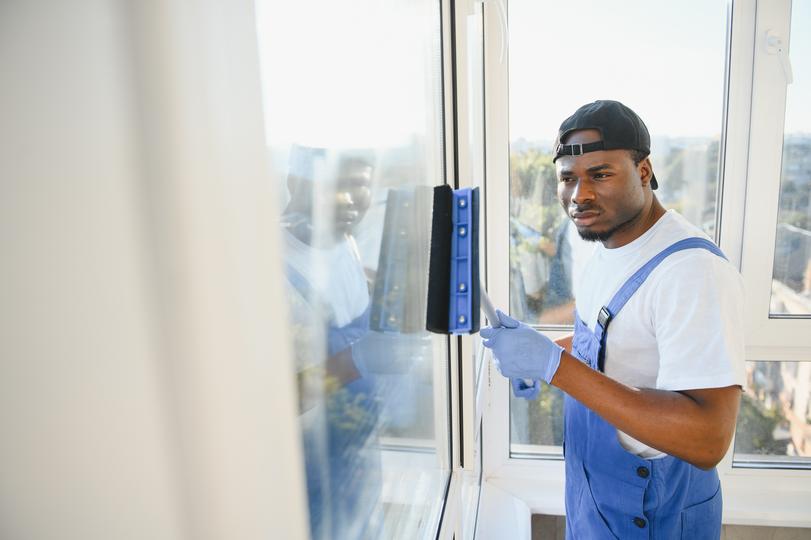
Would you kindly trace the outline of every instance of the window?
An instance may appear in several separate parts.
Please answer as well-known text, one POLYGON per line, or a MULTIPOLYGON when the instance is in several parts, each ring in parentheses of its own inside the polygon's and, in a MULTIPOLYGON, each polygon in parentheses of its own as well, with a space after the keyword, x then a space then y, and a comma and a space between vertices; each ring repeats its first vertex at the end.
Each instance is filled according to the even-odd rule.
POLYGON ((747 380, 739 414, 734 449, 734 461, 736 466, 764 466, 780 468, 806 468, 811 466, 811 362, 758 361, 747 363, 747 380))
MULTIPOLYGON (((549 277, 553 271, 527 252, 562 257, 576 246, 535 223, 564 224, 548 181, 554 181, 549 149, 559 123, 579 105, 597 98, 619 99, 638 111, 647 123, 653 139, 652 162, 661 186, 656 195, 714 237, 744 277, 747 378, 735 439, 718 468, 724 491, 724 523, 809 526, 808 390, 806 363, 811 365, 811 316, 797 301, 804 299, 808 255, 797 233, 808 204, 803 191, 808 187, 807 160, 808 113, 800 100, 809 94, 807 39, 810 17, 808 0, 687 2, 577 2, 561 5, 523 0, 509 1, 509 72, 499 57, 500 19, 506 11, 492 9, 485 28, 492 30, 488 69, 488 179, 511 177, 510 189, 488 201, 489 270, 498 288, 495 300, 555 338, 572 330, 550 299, 574 299, 569 280, 549 277)), ((525 501, 534 511, 563 514, 564 465, 561 459, 560 395, 545 387, 539 400, 532 402, 513 399, 507 381, 494 374, 490 393, 494 420, 485 429, 485 473, 489 482, 525 501)), ((577 264, 569 264, 568 272, 554 271, 564 276, 577 274, 577 264)))
POLYGON ((758 9, 757 29, 761 45, 756 52, 753 85, 752 118, 742 272, 747 286, 747 346, 749 361, 747 386, 740 410, 733 460, 735 468, 811 468, 808 438, 808 382, 811 351, 808 335, 811 312, 811 144, 811 117, 801 103, 811 90, 811 41, 806 34, 811 17, 811 1, 797 0, 772 3, 768 9, 758 9))
POLYGON ((298 381, 300 420, 305 459, 312 538, 434 538, 449 474, 447 340, 424 332, 432 186, 443 182, 443 153, 440 20, 439 4, 433 1, 336 3, 323 0, 257 2, 268 146, 278 184, 271 187, 284 195, 281 226, 285 251, 288 296, 279 303, 290 311, 298 381))
POLYGON ((774 358, 774 349, 782 349, 780 360, 807 360, 810 306, 809 301, 809 217, 811 210, 808 191, 811 184, 811 118, 801 102, 811 89, 811 67, 806 54, 811 48, 807 35, 811 14, 808 0, 782 0, 757 10, 757 44, 754 64, 746 212, 742 269, 747 291, 747 344, 756 359, 774 358))
POLYGON ((811 37, 807 23, 811 20, 811 1, 795 1, 792 6, 790 44, 790 64, 794 78, 787 90, 781 170, 781 181, 775 247, 770 313, 773 317, 798 316, 811 316, 811 113, 803 103, 811 93, 811 37))
MULTIPOLYGON (((512 0, 509 5, 510 41, 509 101, 510 105, 510 229, 510 312, 517 318, 548 329, 571 327, 579 265, 589 256, 593 245, 580 239, 557 201, 552 145, 560 123, 581 105, 599 99, 617 99, 632 108, 645 120, 652 138, 651 160, 660 185, 655 194, 666 207, 676 209, 712 237, 717 235, 720 152, 724 110, 727 22, 726 1, 650 2, 609 2, 593 0, 578 0, 561 5, 550 1, 512 0)), ((562 393, 547 388, 536 402, 511 398, 511 455, 562 454, 562 393)))

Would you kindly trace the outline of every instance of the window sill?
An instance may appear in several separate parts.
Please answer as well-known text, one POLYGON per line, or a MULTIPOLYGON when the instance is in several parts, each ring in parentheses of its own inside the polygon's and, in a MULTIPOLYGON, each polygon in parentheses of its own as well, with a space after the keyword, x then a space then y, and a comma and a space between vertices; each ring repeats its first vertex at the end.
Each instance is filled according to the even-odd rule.
MULTIPOLYGON (((719 467, 724 499, 723 524, 793 527, 811 527, 811 473, 804 471, 740 469, 730 470, 719 467)), ((565 477, 563 460, 509 459, 489 476, 487 482, 522 501, 533 514, 565 515, 564 491, 565 477)))

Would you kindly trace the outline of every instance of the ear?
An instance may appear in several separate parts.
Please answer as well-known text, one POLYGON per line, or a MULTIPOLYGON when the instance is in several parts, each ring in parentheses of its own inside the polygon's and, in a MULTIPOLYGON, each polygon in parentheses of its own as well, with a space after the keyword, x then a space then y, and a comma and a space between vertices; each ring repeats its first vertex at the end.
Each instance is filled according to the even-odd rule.
POLYGON ((653 175, 652 169, 652 165, 649 157, 648 156, 637 165, 637 170, 641 180, 643 186, 649 186, 653 175))

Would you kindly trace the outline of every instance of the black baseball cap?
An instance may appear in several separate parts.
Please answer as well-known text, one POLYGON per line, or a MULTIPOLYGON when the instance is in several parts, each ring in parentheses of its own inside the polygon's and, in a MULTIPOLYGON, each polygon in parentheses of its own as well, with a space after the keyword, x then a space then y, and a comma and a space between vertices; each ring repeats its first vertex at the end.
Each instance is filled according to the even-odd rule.
MULTIPOLYGON (((636 150, 648 155, 650 154, 650 136, 647 128, 639 116, 632 110, 618 101, 606 100, 599 100, 582 106, 571 116, 562 122, 554 145, 555 156, 553 162, 562 156, 569 155, 575 156, 594 151, 621 149, 636 150), (571 132, 586 129, 594 129, 600 132, 602 140, 590 143, 567 145, 561 143, 571 132)), ((651 189, 657 189, 659 185, 654 174, 651 179, 651 189)))

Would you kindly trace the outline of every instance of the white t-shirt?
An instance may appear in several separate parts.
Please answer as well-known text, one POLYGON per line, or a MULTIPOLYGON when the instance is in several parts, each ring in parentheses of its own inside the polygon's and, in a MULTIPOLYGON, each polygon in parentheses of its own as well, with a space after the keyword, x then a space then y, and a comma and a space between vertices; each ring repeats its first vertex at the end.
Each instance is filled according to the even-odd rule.
MULTIPOLYGON (((605 374, 616 380, 635 388, 653 388, 673 391, 743 385, 745 378, 743 330, 743 283, 740 274, 729 262, 705 249, 689 249, 670 254, 652 272, 609 325, 605 361, 605 374)), ((677 241, 690 237, 709 237, 675 211, 670 210, 639 238, 621 248, 607 249, 599 243, 581 274, 576 304, 579 315, 593 331, 601 307, 606 306, 629 277, 654 256, 677 241)), ((664 454, 643 444, 618 430, 619 441, 626 450, 645 458, 663 457, 664 454)))
POLYGON ((340 241, 328 248, 315 248, 300 241, 288 231, 283 230, 284 250, 285 261, 295 272, 288 270, 287 298, 290 311, 297 366, 299 370, 321 364, 325 358, 312 352, 327 340, 326 327, 340 328, 347 325, 365 312, 370 302, 365 274, 353 241, 349 238, 340 241))
POLYGON ((342 328, 364 313, 370 302, 367 282, 362 263, 353 239, 349 238, 342 238, 329 248, 318 249, 305 244, 288 232, 284 230, 285 254, 285 261, 300 274, 317 297, 327 303, 333 318, 332 324, 342 328))

